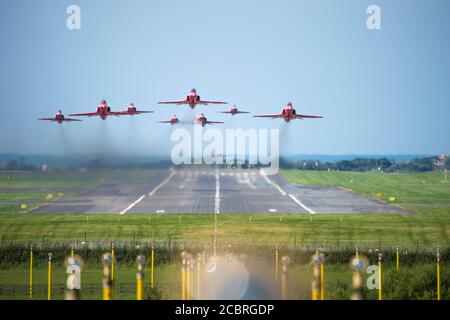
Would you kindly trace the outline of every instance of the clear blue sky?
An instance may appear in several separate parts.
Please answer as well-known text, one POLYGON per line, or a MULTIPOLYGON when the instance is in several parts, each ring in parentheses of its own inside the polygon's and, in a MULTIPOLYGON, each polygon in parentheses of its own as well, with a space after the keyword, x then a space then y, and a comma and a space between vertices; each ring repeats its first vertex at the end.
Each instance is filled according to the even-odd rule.
POLYGON ((0 2, 0 152, 45 153, 66 153, 113 152, 148 155, 169 152, 171 128, 155 123, 174 114, 186 120, 203 111, 211 120, 227 121, 225 128, 282 128, 282 152, 325 154, 374 153, 393 154, 410 153, 433 154, 450 151, 450 17, 450 0, 379 0, 237 1, 184 0, 156 1, 49 0, 41 1, 5 0, 0 2), (248 116, 230 118, 216 113, 221 106, 201 107, 193 111, 183 107, 156 105, 159 100, 184 98, 193 86, 203 98, 225 100, 253 113, 278 113, 287 101, 292 101, 299 113, 324 115, 326 119, 295 121, 287 125, 279 121, 253 118, 248 116), (132 102, 141 107, 155 110, 155 114, 138 117, 102 120, 94 118, 62 126, 36 121, 37 117, 52 116, 60 107, 65 114, 93 111, 103 97, 116 109, 132 102), (366 26, 366 9, 371 3, 381 6, 382 31, 369 31, 366 26), (70 31, 66 27, 66 7, 75 3, 81 7, 81 30, 70 31))

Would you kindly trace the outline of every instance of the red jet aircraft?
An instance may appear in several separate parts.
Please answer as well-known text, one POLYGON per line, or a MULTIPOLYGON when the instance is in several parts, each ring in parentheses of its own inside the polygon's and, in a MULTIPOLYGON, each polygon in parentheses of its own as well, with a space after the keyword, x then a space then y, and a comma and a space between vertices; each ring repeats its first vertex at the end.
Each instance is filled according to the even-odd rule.
POLYGON ((37 120, 43 120, 48 121, 57 122, 60 124, 63 122, 70 122, 77 121, 81 121, 83 120, 69 118, 65 118, 61 111, 59 110, 55 115, 53 118, 40 118, 37 120))
POLYGON ((110 107, 107 104, 106 100, 102 100, 97 108, 96 112, 88 113, 70 114, 70 116, 85 116, 89 117, 98 116, 103 120, 104 120, 109 116, 117 116, 124 115, 120 112, 112 112, 110 107))
POLYGON ((137 109, 132 102, 128 106, 126 111, 117 112, 118 114, 123 115, 132 115, 130 116, 136 115, 148 113, 153 113, 153 111, 145 111, 137 110, 137 109))
POLYGON ((291 102, 288 102, 286 106, 283 109, 281 114, 276 114, 258 115, 254 115, 254 117, 269 118, 275 119, 279 118, 283 118, 285 122, 289 122, 294 119, 299 119, 303 120, 305 118, 324 118, 321 116, 305 115, 297 114, 291 102))
POLYGON ((171 120, 165 121, 158 121, 161 123, 168 123, 172 125, 179 123, 179 121, 176 115, 174 115, 169 119, 171 120))
POLYGON ((212 121, 208 121, 206 117, 205 117, 203 113, 201 113, 199 117, 197 119, 197 123, 201 124, 202 126, 203 127, 208 124, 209 125, 220 124, 224 124, 224 122, 212 121))
POLYGON ((198 105, 220 104, 227 104, 227 102, 213 101, 201 100, 200 96, 196 94, 198 93, 197 92, 195 88, 193 88, 188 95, 185 100, 175 101, 167 101, 157 102, 160 104, 170 104, 183 105, 187 105, 192 109, 193 109, 198 105))
POLYGON ((234 105, 233 105, 230 110, 226 111, 219 111, 219 113, 230 114, 234 116, 234 115, 239 114, 247 114, 250 112, 243 111, 239 111, 237 107, 234 105))

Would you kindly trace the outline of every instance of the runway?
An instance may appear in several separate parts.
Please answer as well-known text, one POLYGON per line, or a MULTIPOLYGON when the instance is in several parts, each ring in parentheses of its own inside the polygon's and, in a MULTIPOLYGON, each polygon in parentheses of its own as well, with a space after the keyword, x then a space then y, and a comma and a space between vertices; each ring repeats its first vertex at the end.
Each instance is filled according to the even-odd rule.
POLYGON ((370 214, 383 213, 404 214, 409 212, 395 206, 383 203, 333 187, 313 186, 298 186, 287 183, 280 175, 270 176, 266 175, 260 170, 218 169, 184 169, 182 170, 161 170, 155 171, 150 180, 139 184, 123 184, 105 185, 91 191, 69 198, 47 203, 32 211, 33 213, 84 214, 127 214, 214 213, 225 214, 248 213, 256 214, 261 213, 318 214, 370 214))

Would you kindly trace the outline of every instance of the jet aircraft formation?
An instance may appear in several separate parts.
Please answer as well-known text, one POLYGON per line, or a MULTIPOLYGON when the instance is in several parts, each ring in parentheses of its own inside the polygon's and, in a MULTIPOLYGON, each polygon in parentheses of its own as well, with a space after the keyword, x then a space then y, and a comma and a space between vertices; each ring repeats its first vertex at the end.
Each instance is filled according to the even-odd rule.
MULTIPOLYGON (((99 117, 103 120, 105 120, 110 116, 131 116, 149 113, 153 113, 154 111, 139 110, 133 103, 130 103, 124 111, 112 111, 112 109, 105 100, 102 100, 94 112, 80 113, 70 114, 71 117, 99 117)), ((157 102, 161 104, 186 105, 193 109, 199 105, 217 105, 228 104, 228 102, 204 100, 198 95, 196 89, 191 89, 189 93, 184 100, 165 101, 157 102)), ((291 102, 288 102, 280 114, 270 114, 254 115, 254 117, 276 119, 280 118, 287 122, 295 119, 316 118, 323 118, 322 116, 318 116, 297 114, 291 102)), ((64 122, 82 121, 74 118, 66 118, 59 110, 52 118, 40 118, 37 120, 56 122, 60 124, 64 122)), ((205 125, 224 124, 224 122, 218 121, 211 121, 207 119, 205 115, 202 113, 196 118, 195 123, 202 125, 204 127, 205 125)), ((228 114, 232 116, 239 114, 247 114, 250 112, 240 111, 234 104, 229 110, 219 111, 219 113, 228 114)), ((164 120, 158 122, 174 125, 182 122, 174 114, 168 121, 164 120)))

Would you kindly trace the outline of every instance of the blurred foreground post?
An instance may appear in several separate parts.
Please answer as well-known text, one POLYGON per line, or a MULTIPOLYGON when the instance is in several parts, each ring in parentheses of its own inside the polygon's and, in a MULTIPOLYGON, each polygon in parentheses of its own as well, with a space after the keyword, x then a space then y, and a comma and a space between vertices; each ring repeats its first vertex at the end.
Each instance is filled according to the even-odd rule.
POLYGON ((399 249, 397 246, 396 251, 396 271, 399 272, 399 249))
POLYGON ((30 249, 30 260, 29 277, 29 298, 32 299, 33 289, 33 248, 31 244, 30 249))
POLYGON ((107 252, 102 255, 103 273, 103 300, 111 300, 112 298, 111 293, 112 285, 111 272, 112 258, 111 253, 107 252))
POLYGON ((114 295, 114 291, 115 273, 115 248, 114 243, 112 243, 111 248, 111 297, 115 296, 114 295))
POLYGON ((152 242, 151 257, 151 279, 150 283, 152 290, 154 287, 154 267, 155 255, 154 246, 154 242, 152 242))
POLYGON ((192 264, 192 257, 189 253, 189 257, 187 261, 187 275, 186 279, 187 279, 186 285, 187 291, 187 300, 191 300, 192 298, 192 283, 193 285, 192 276, 193 274, 192 269, 193 265, 192 264))
POLYGON ((279 255, 279 251, 278 246, 276 246, 275 251, 275 280, 278 281, 278 271, 279 255))
POLYGON ((114 262, 115 258, 115 249, 114 244, 112 244, 111 249, 111 277, 112 285, 114 285, 114 278, 115 274, 114 272, 115 266, 114 262))
POLYGON ((48 256, 48 275, 47 288, 48 286, 47 295, 47 299, 50 300, 51 300, 52 294, 52 253, 49 253, 48 256))
POLYGON ((324 258, 323 254, 320 254, 320 299, 323 300, 324 300, 324 258))
POLYGON ((145 256, 143 255, 138 255, 136 259, 138 270, 136 277, 137 277, 136 300, 144 300, 144 276, 145 256))
POLYGON ((66 272, 68 276, 66 283, 67 290, 65 290, 64 299, 67 300, 80 300, 81 280, 81 271, 84 265, 84 262, 81 257, 70 254, 65 260, 66 272))
POLYGON ((368 262, 366 258, 358 255, 358 257, 354 256, 351 260, 350 262, 350 266, 353 271, 353 276, 352 280, 353 286, 353 292, 351 298, 351 300, 364 300, 363 287, 363 279, 362 274, 366 271, 368 264, 368 262))
POLYGON ((437 270, 437 299, 438 301, 441 300, 440 283, 440 250, 441 249, 437 248, 436 259, 436 263, 437 267, 436 272, 437 270))
POLYGON ((382 301, 382 255, 380 252, 378 255, 378 300, 382 301))
POLYGON ((200 300, 200 287, 201 283, 200 281, 201 269, 202 255, 203 254, 199 253, 197 255, 197 290, 196 294, 197 300, 200 300))
POLYGON ((313 279, 311 285, 311 299, 314 300, 319 300, 320 296, 320 279, 319 281, 320 273, 320 264, 321 264, 320 260, 320 256, 318 251, 317 248, 315 253, 312 257, 311 262, 313 269, 313 279))
POLYGON ((182 300, 187 300, 188 298, 188 283, 189 271, 188 273, 189 265, 189 253, 185 251, 184 250, 181 254, 182 261, 181 276, 181 283, 182 281, 181 292, 182 300))
POLYGON ((281 277, 281 299, 286 300, 288 297, 288 280, 289 276, 288 272, 288 268, 291 262, 291 259, 287 256, 283 256, 281 259, 282 268, 281 277))

